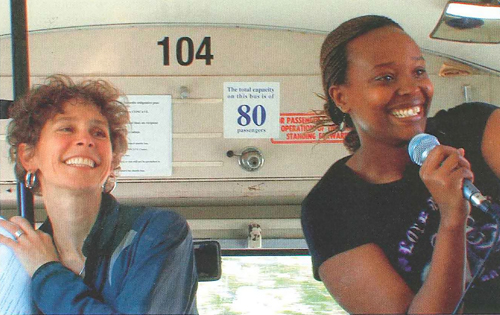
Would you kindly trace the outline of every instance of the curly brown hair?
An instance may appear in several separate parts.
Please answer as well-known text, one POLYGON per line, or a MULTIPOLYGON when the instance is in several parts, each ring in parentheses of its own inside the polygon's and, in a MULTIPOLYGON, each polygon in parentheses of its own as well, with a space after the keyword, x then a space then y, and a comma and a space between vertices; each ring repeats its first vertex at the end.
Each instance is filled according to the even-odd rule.
POLYGON ((327 36, 322 45, 320 59, 320 63, 325 103, 322 111, 315 111, 318 117, 317 122, 317 127, 324 126, 335 126, 330 133, 341 131, 339 127, 342 124, 351 130, 344 140, 344 144, 351 153, 356 151, 360 146, 359 138, 349 115, 342 112, 331 98, 328 91, 331 86, 344 84, 347 80, 348 55, 347 50, 347 44, 354 39, 373 30, 386 26, 393 26, 403 30, 401 26, 391 19, 383 16, 372 15, 368 15, 351 19, 341 24, 327 36))
MULTIPOLYGON (((64 75, 54 75, 48 77, 43 84, 35 86, 21 98, 15 101, 9 109, 9 118, 13 118, 8 127, 7 138, 10 145, 10 160, 15 163, 15 172, 18 180, 23 181, 27 173, 20 162, 18 154, 19 145, 23 143, 27 144, 29 148, 34 148, 38 143, 42 129, 47 121, 53 118, 56 114, 63 113, 63 105, 68 101, 77 99, 86 101, 94 104, 108 121, 113 155, 112 162, 115 170, 119 169, 120 162, 128 147, 127 136, 127 126, 129 122, 129 113, 127 107, 117 99, 121 93, 109 83, 103 80, 86 80, 75 84, 72 79, 64 75)), ((32 190, 36 193, 41 193, 37 184, 32 190)), ((115 177, 114 170, 110 176, 115 177)))

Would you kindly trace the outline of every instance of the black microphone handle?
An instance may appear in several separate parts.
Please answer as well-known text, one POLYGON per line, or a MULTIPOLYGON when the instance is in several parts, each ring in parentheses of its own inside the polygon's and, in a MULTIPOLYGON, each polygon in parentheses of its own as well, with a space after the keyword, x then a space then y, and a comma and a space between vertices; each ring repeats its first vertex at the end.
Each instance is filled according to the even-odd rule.
POLYGON ((495 220, 500 221, 500 212, 498 212, 498 207, 495 208, 489 199, 483 195, 479 190, 469 179, 465 179, 463 183, 463 196, 475 206, 485 213, 490 214, 495 220))

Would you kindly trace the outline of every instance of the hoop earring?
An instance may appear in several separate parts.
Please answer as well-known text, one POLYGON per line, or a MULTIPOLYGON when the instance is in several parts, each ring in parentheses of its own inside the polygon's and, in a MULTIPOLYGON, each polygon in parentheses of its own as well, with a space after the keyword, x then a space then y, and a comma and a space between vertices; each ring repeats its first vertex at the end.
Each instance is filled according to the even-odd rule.
POLYGON ((34 188, 36 184, 36 172, 34 172, 28 171, 25 176, 25 181, 24 183, 26 188, 30 189, 30 190, 34 188))
POLYGON ((109 176, 108 178, 102 186, 102 191, 109 194, 113 192, 115 189, 117 185, 116 177, 114 176, 109 176), (113 186, 110 186, 111 185, 113 186))

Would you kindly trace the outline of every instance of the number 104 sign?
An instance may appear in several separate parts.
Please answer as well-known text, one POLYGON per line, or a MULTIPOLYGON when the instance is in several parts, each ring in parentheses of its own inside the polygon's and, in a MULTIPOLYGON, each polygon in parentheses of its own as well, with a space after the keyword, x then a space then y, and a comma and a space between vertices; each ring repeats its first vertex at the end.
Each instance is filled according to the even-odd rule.
POLYGON ((224 138, 270 138, 279 137, 280 95, 280 82, 224 82, 224 138))

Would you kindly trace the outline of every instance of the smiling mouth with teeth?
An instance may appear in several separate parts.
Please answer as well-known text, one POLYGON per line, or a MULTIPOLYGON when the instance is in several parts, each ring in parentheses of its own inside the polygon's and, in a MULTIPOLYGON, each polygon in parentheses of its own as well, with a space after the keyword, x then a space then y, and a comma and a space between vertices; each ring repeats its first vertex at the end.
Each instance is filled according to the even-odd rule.
POLYGON ((415 106, 410 108, 393 110, 391 113, 394 116, 398 118, 401 118, 414 117, 419 115, 421 111, 421 107, 419 106, 415 106))
POLYGON ((72 158, 65 161, 65 164, 69 165, 78 166, 87 166, 92 168, 95 166, 95 162, 92 160, 87 158, 77 157, 76 158, 72 158))

